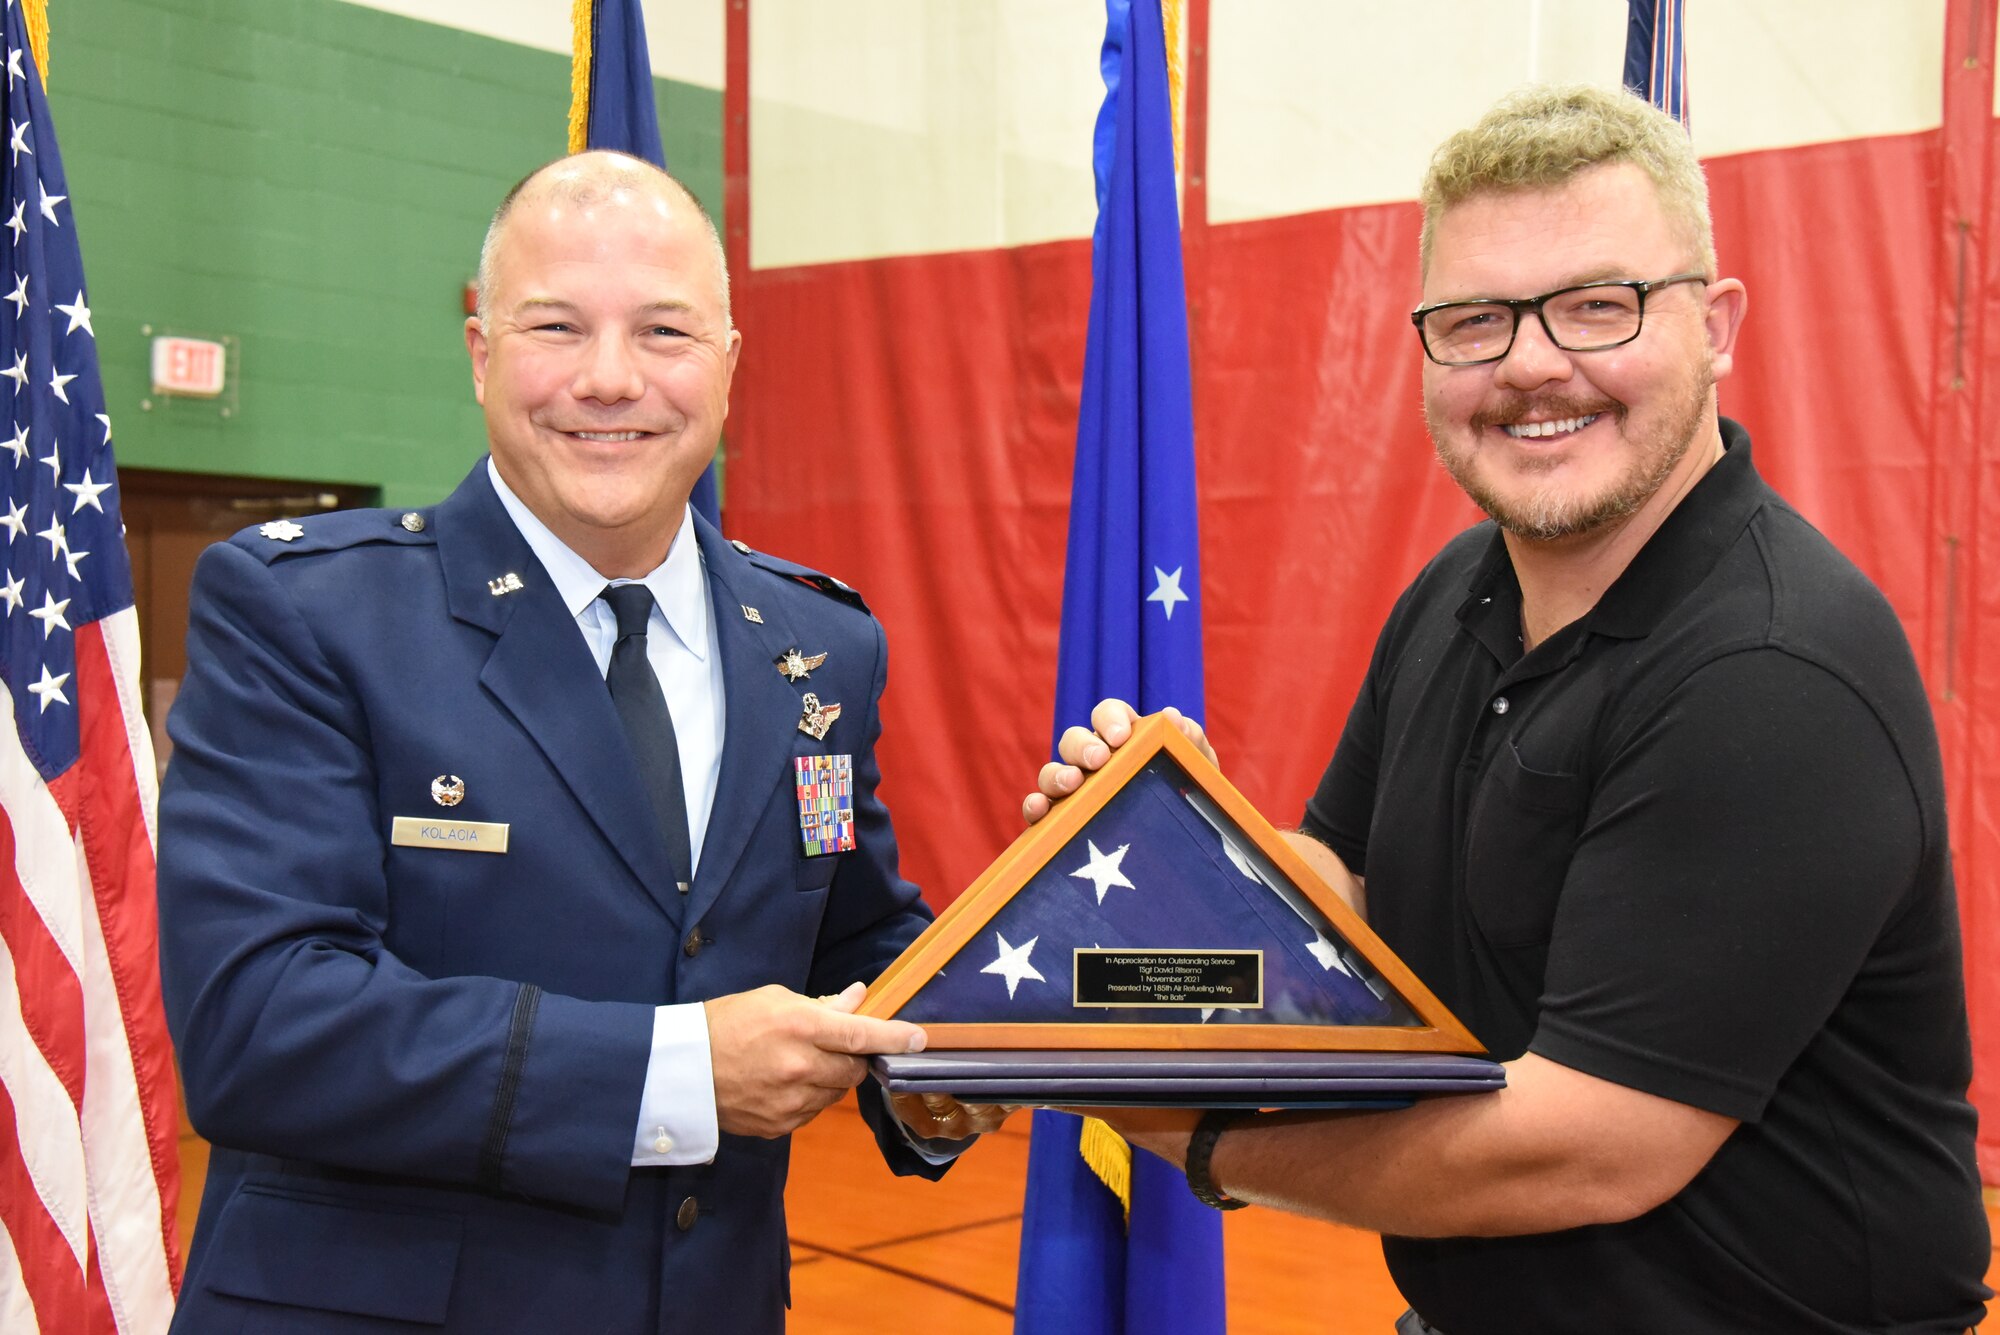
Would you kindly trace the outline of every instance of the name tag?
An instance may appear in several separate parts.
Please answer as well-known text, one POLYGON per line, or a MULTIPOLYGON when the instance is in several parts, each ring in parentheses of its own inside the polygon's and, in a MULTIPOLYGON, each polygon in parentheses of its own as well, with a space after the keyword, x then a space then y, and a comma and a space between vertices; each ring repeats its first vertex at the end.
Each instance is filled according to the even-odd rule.
POLYGON ((393 821, 391 843, 398 846, 438 848, 455 851, 501 853, 507 852, 509 824, 499 823, 443 820, 424 817, 397 816, 393 821))

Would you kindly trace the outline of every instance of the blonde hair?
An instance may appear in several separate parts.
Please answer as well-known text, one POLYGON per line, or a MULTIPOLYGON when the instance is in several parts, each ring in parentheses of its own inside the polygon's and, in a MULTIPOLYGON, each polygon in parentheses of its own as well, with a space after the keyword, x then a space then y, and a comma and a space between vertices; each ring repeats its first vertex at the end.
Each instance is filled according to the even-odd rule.
POLYGON ((1705 176, 1685 129, 1678 122, 1634 94, 1586 85, 1534 85, 1508 95, 1471 127, 1453 134, 1434 152, 1422 185, 1423 222, 1420 249, 1421 268, 1427 274, 1437 219, 1450 208, 1484 193, 1557 189, 1594 166, 1628 162, 1641 168, 1655 185, 1659 201, 1705 274, 1714 275, 1716 263, 1705 176))

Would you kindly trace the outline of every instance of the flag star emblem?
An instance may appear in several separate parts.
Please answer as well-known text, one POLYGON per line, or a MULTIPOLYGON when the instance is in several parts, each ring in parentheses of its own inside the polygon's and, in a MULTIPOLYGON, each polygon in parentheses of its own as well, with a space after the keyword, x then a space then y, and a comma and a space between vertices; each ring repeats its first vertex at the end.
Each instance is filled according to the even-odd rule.
POLYGON ((63 374, 58 369, 51 374, 50 387, 57 398, 66 405, 69 401, 65 386, 70 382, 78 377, 73 374, 63 374))
POLYGON ((102 444, 109 445, 112 434, 110 419, 107 414, 99 413, 94 415, 103 427, 104 433, 102 444))
POLYGON ((0 442, 0 447, 11 451, 15 456, 17 466, 26 460, 28 454, 27 441, 30 428, 26 425, 17 424, 13 438, 0 442))
POLYGON ((1092 841, 1086 841, 1090 857, 1086 865, 1070 873, 1071 877, 1091 880, 1095 888, 1097 903, 1102 904, 1108 889, 1115 887, 1136 888, 1121 870, 1122 859, 1130 849, 1130 843, 1120 846, 1110 854, 1103 853, 1092 841))
POLYGON ((24 80, 25 76, 21 61, 21 53, 19 48, 10 48, 7 53, 7 60, 6 64, 9 83, 19 80, 24 80))
POLYGON ((1337 970, 1352 977, 1352 972, 1341 958, 1337 947, 1322 934, 1316 932, 1314 941, 1307 945, 1308 950, 1326 971, 1337 970))
POLYGON ((1184 567, 1179 567, 1169 573, 1156 566, 1154 570, 1157 582, 1156 587, 1147 597, 1146 601, 1162 603, 1167 620, 1171 621, 1176 604, 1190 601, 1190 597, 1180 589, 1180 582, 1184 567))
POLYGON ((41 202, 39 208, 42 215, 53 224, 60 225, 55 212, 55 205, 67 199, 67 195, 51 195, 43 184, 41 202))
POLYGON ((4 225, 14 233, 14 244, 18 245, 22 236, 28 228, 24 218, 24 214, 26 205, 25 201, 17 201, 14 206, 12 215, 4 225))
POLYGON ((27 688, 31 693, 39 697, 41 702, 41 712, 46 713, 51 703, 59 701, 64 704, 70 703, 60 688, 69 679, 70 673, 51 675, 45 662, 41 667, 41 677, 39 681, 29 684, 27 688))
POLYGON ((82 482, 75 484, 62 484, 64 488, 71 491, 76 497, 72 513, 77 513, 87 506, 100 512, 105 513, 99 497, 101 493, 112 488, 112 483, 97 483, 93 482, 90 470, 86 469, 82 482))
POLYGON ((48 528, 37 532, 35 536, 49 540, 51 547, 51 560, 60 556, 66 542, 66 534, 59 519, 52 517, 48 528))
POLYGON ((999 954, 995 961, 983 967, 980 972, 998 974, 1006 978, 1009 1000, 1013 998, 1019 982, 1025 979, 1047 981, 1029 961, 1029 956, 1039 938, 1032 938, 1018 948, 1010 946, 1002 935, 996 932, 999 954))
POLYGON ((0 586, 0 600, 6 603, 8 616, 23 604, 24 579, 15 577, 9 570, 5 578, 4 586, 0 586))
POLYGON ((0 375, 14 380, 18 388, 25 388, 27 382, 26 353, 16 353, 13 366, 4 370, 0 370, 0 375))
POLYGON ((33 148, 25 141, 31 122, 11 122, 11 135, 12 165, 18 166, 19 157, 24 152, 33 157, 33 148))
POLYGON ((69 549, 66 544, 64 555, 65 563, 70 577, 75 580, 82 580, 80 566, 82 561, 91 554, 88 550, 79 550, 69 549))
POLYGON ((30 299, 27 294, 28 276, 16 274, 16 288, 10 293, 3 299, 15 303, 18 318, 23 312, 30 299))
POLYGON ((8 513, 0 517, 0 526, 9 530, 8 543, 25 533, 26 513, 26 505, 9 500, 8 513))
POLYGON ((66 630, 73 629, 63 615, 71 600, 55 600, 52 594, 45 591, 45 603, 40 609, 30 609, 29 615, 42 622, 45 640, 59 627, 66 630))
POLYGON ((69 317, 69 324, 64 334, 72 333, 81 328, 94 339, 94 328, 92 324, 92 312, 85 302, 85 295, 80 289, 73 305, 57 304, 54 309, 62 312, 69 317))
POLYGON ((38 461, 51 467, 53 478, 60 478, 61 466, 57 445, 52 444, 50 454, 39 459, 38 461))

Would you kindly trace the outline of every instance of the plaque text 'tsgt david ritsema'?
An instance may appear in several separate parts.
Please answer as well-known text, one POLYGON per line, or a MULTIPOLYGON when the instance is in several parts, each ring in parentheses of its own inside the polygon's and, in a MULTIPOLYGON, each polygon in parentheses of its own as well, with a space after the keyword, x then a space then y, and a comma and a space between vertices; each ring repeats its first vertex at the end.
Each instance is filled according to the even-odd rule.
POLYGON ((1262 1008, 1263 951, 1259 950, 1224 951, 1206 950, 1137 950, 1086 948, 1074 950, 1074 1005, 1080 1007, 1175 1007, 1262 1008))

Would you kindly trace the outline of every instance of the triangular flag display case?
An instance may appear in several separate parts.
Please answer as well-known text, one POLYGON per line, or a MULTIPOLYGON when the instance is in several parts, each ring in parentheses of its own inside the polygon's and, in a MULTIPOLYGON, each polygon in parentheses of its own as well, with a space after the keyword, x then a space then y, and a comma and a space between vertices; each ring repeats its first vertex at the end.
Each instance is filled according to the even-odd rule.
POLYGON ((1165 716, 1140 720, 1130 740, 1044 819, 1024 832, 872 985, 860 1013, 923 1024, 932 1053, 955 1050, 1403 1053, 1479 1054, 1479 1042, 1165 716))

